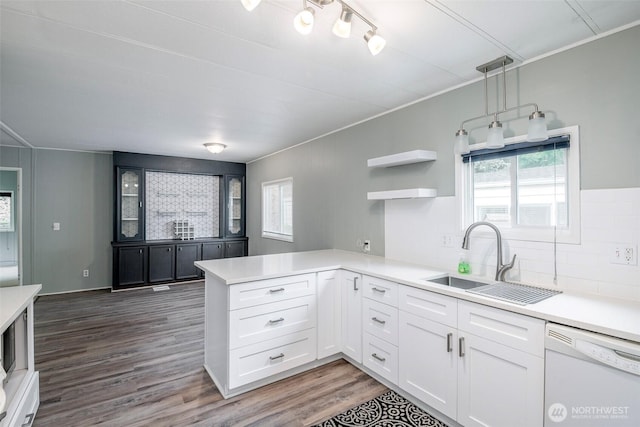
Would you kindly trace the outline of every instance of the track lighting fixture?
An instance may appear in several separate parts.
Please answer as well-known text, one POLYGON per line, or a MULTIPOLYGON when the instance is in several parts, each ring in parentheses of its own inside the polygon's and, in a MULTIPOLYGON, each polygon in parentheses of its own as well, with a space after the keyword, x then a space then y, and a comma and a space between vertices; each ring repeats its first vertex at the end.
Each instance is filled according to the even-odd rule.
POLYGON ((310 34, 313 28, 315 12, 313 8, 307 6, 306 0, 303 1, 304 9, 298 13, 294 19, 294 28, 300 33, 304 35, 310 34))
POLYGON ((257 7, 261 1, 262 0, 241 0, 242 5, 244 6, 247 11, 251 11, 257 7))
POLYGON ((226 145, 221 143, 206 143, 204 144, 203 144, 208 151, 214 154, 218 154, 222 152, 226 147, 226 145))
MULTIPOLYGON (((340 15, 334 24, 332 31, 336 36, 344 38, 349 38, 351 33, 352 19, 354 15, 372 28, 364 34, 364 38, 371 54, 375 56, 383 50, 386 44, 386 40, 376 33, 378 28, 370 21, 342 0, 308 0, 312 5, 321 9, 325 6, 335 2, 340 4, 342 8, 340 15)), ((307 0, 302 0, 303 4, 303 8, 294 18, 294 28, 300 33, 304 35, 310 34, 313 28, 315 17, 315 12, 313 8, 307 5, 307 0)), ((242 5, 249 11, 253 10, 262 0, 241 0, 242 5)))
POLYGON ((454 149, 456 153, 461 154, 469 153, 469 137, 467 132, 464 128, 465 123, 482 118, 493 116, 493 120, 489 125, 489 129, 486 146, 488 148, 495 149, 504 147, 504 138, 502 124, 498 119, 499 114, 505 113, 511 111, 524 107, 534 107, 534 111, 529 117, 529 123, 527 139, 529 141, 536 142, 548 139, 548 134, 545 119, 545 115, 540 111, 535 103, 524 104, 509 108, 506 107, 506 65, 511 64, 514 60, 508 56, 504 56, 482 65, 475 68, 484 74, 485 100, 485 114, 483 115, 464 120, 455 135, 456 139, 454 149), (489 114, 488 107, 487 82, 487 73, 502 67, 503 89, 503 109, 489 114))
POLYGON ((343 38, 349 38, 351 31, 351 22, 353 14, 353 11, 345 5, 343 3, 341 13, 339 18, 335 22, 332 31, 336 36, 343 38))
POLYGON ((386 43, 385 39, 375 33, 377 31, 371 30, 365 34, 364 38, 372 55, 376 55, 381 52, 384 47, 385 47, 386 43))

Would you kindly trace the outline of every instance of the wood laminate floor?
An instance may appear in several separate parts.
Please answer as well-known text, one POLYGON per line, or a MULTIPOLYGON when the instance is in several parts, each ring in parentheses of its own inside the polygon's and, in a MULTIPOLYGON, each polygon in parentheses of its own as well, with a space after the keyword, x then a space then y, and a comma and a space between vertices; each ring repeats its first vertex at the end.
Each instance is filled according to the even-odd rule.
POLYGON ((204 283, 173 285, 170 290, 158 292, 148 289, 117 293, 96 291, 39 297, 35 305, 35 351, 36 369, 40 371, 40 407, 33 426, 80 427, 100 425, 112 427, 161 426, 304 426, 319 422, 370 399, 387 390, 384 386, 343 360, 338 361, 227 400, 223 399, 203 367, 204 305, 204 283))

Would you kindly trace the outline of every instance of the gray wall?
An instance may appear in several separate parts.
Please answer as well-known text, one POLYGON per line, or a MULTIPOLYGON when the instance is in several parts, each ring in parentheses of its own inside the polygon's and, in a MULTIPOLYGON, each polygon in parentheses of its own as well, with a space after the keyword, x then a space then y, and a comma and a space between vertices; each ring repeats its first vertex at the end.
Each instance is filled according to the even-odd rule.
POLYGON ((111 273, 112 201, 112 156, 107 154, 33 149, 0 146, 0 166, 21 167, 23 184, 23 284, 42 283, 42 294, 106 287, 111 286, 111 273), (53 231, 52 222, 61 222, 61 231, 53 231), (90 269, 90 278, 82 278, 83 269, 90 269))
MULTIPOLYGON (((358 238, 371 238, 373 254, 384 255, 384 202, 366 200, 367 191, 434 186, 442 196, 455 195, 453 140, 462 120, 482 114, 484 110, 484 85, 478 82, 413 105, 328 136, 249 164, 247 170, 248 196, 248 231, 251 255, 323 248, 357 250, 355 243, 358 238), (294 243, 283 243, 261 238, 261 182, 288 176, 294 179, 294 243), (366 159, 414 149, 427 149, 437 151, 438 161, 400 167, 368 170, 366 159)), ((632 28, 532 63, 507 73, 507 107, 536 101, 546 114, 549 129, 580 125, 581 155, 581 189, 596 189, 640 187, 640 125, 635 108, 640 97, 640 57, 637 53, 637 44, 640 39, 640 26, 632 28)), ((500 117, 507 137, 526 133, 528 110, 500 117)), ((472 141, 481 142, 486 138, 486 122, 479 120, 467 126, 472 141)), ((496 81, 492 79, 489 86, 490 111, 496 110, 496 81)))

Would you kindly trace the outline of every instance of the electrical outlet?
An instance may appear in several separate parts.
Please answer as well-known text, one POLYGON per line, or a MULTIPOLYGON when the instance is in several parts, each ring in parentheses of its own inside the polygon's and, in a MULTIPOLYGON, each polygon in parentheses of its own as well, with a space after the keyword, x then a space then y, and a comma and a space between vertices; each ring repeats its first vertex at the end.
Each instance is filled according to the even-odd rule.
POLYGON ((454 237, 451 235, 446 234, 442 236, 442 247, 451 248, 455 245, 453 243, 454 237))
POLYGON ((370 240, 364 240, 363 246, 363 250, 365 253, 369 253, 371 249, 371 244, 370 240))
POLYGON ((637 265, 637 248, 635 245, 621 244, 616 245, 612 246, 610 256, 610 262, 614 264, 631 265, 637 265))
POLYGON ((83 270, 83 277, 89 277, 89 271, 90 270, 87 269, 83 270))

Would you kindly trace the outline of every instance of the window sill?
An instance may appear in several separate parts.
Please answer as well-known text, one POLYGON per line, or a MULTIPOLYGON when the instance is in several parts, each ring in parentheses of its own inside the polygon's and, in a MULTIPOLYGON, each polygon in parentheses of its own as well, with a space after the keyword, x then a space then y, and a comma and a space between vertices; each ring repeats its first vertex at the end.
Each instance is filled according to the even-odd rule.
POLYGON ((282 235, 269 233, 264 233, 264 231, 262 234, 262 238, 273 239, 271 240, 276 240, 293 243, 293 236, 282 235))

